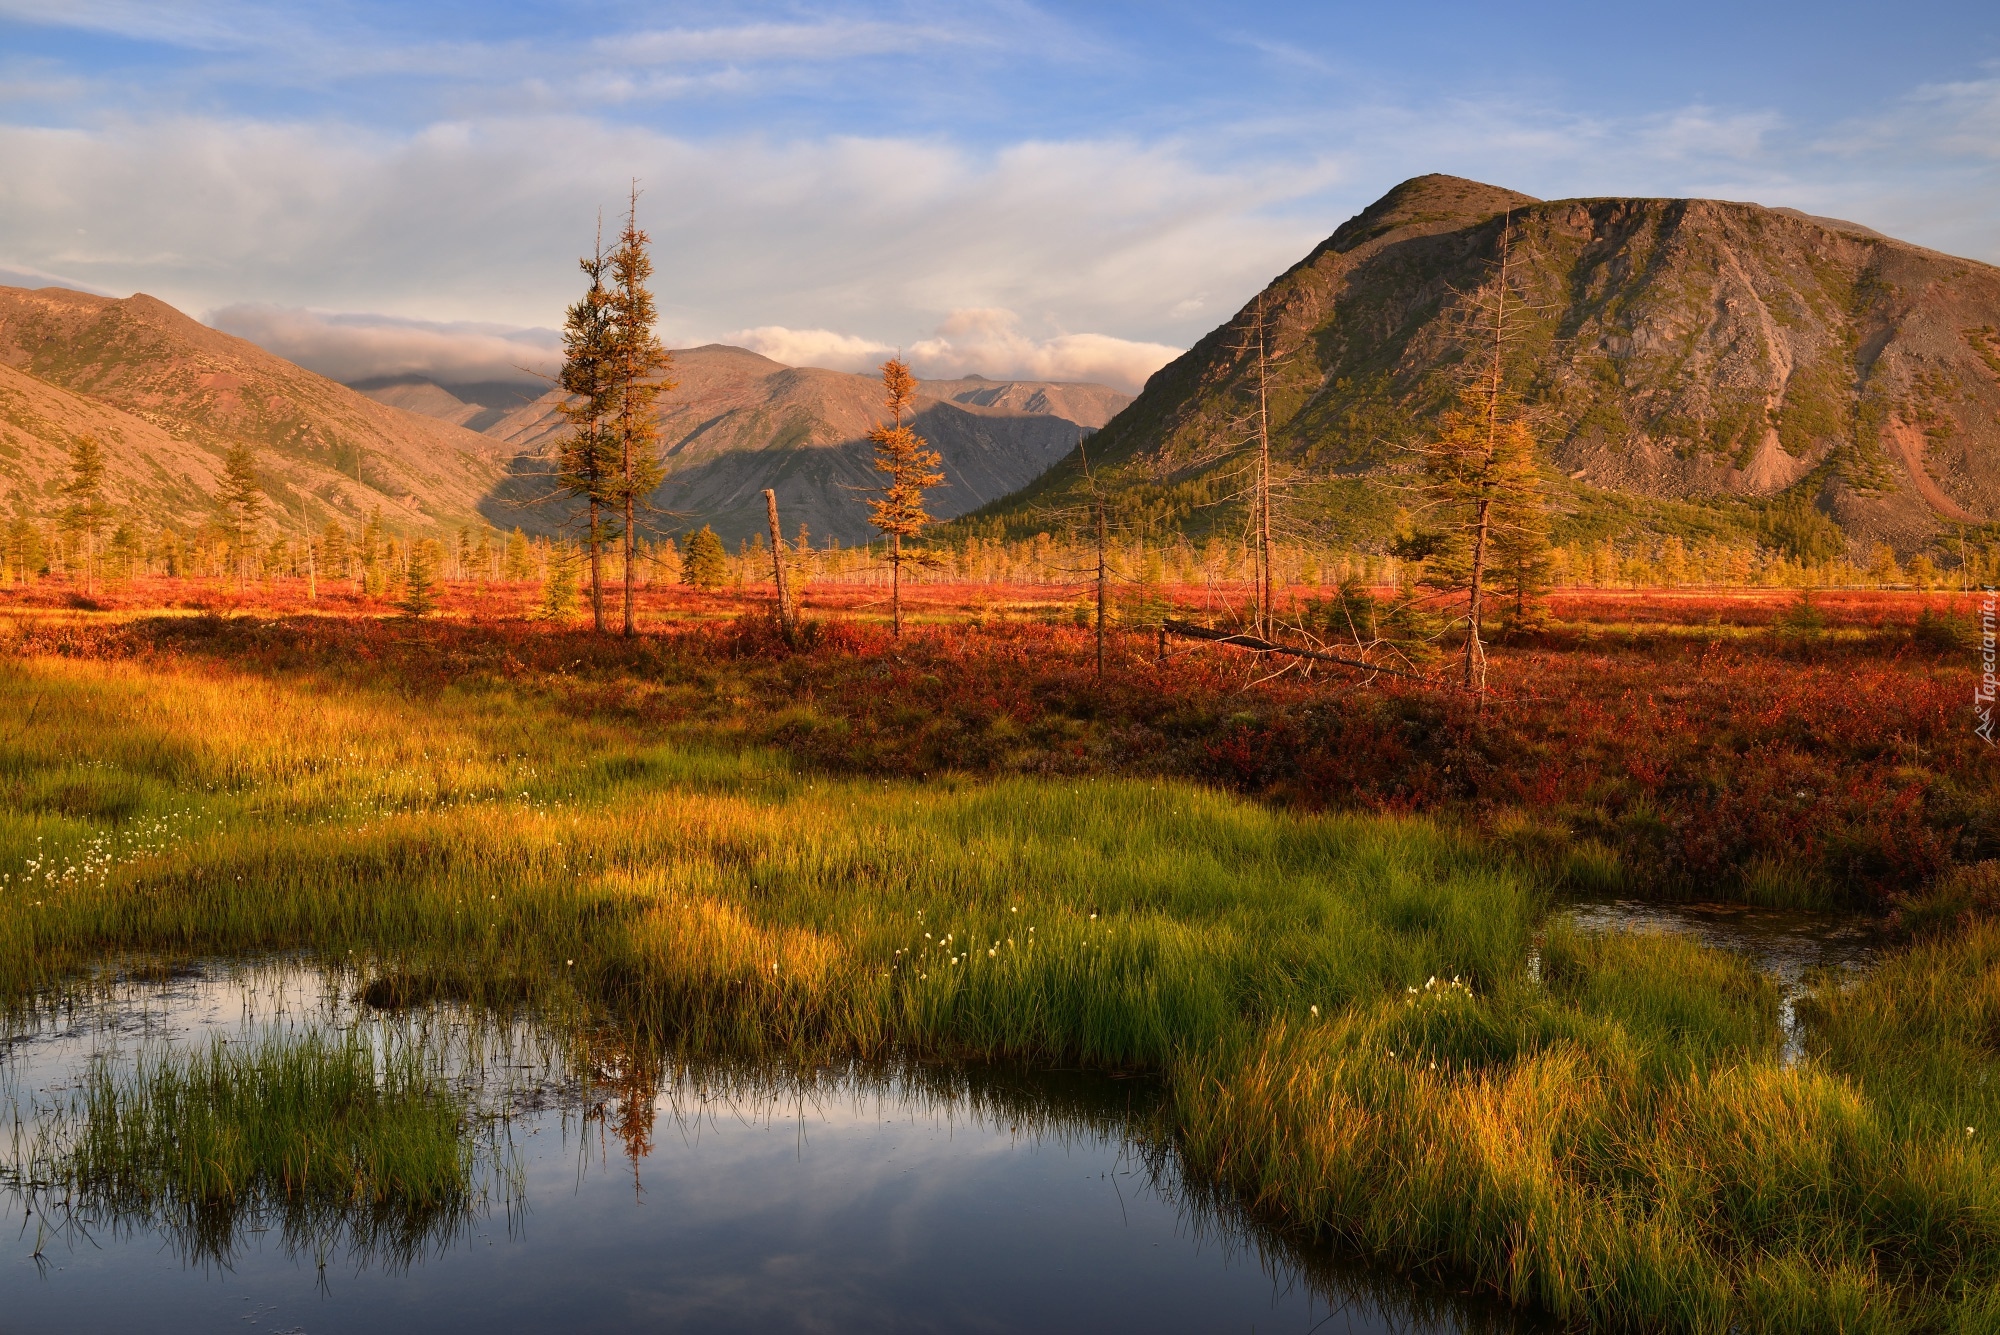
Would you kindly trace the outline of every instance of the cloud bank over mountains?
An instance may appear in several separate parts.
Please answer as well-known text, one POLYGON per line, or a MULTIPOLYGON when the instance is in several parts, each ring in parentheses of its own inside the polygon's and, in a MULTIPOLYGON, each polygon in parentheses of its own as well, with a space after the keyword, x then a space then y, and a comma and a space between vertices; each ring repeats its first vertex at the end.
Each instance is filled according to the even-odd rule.
MULTIPOLYGON (((432 322, 404 318, 239 304, 206 313, 205 322, 331 378, 346 382, 415 375, 445 384, 492 382, 545 383, 555 375, 561 360, 560 334, 544 327, 521 329, 470 322, 432 322)), ((951 312, 928 336, 901 347, 850 333, 769 325, 721 333, 711 340, 743 347, 788 365, 868 373, 899 351, 923 378, 947 379, 979 374, 988 378, 1099 382, 1131 393, 1182 349, 1091 334, 1057 334, 1040 340, 1028 334, 1014 311, 982 308, 951 312)))
POLYGON ((398 376, 418 376, 444 383, 533 382, 553 377, 561 362, 560 335, 547 329, 510 329, 465 322, 438 323, 371 315, 340 314, 252 305, 233 305, 206 314, 204 322, 330 378, 346 382, 398 376))
POLYGON ((1097 382, 1134 394, 1151 374, 1184 351, 1167 345, 1121 339, 1099 334, 1058 334, 1039 340, 1027 333, 1019 316, 1006 309, 977 308, 951 312, 932 334, 901 348, 830 330, 765 326, 723 334, 721 341, 742 346, 787 364, 866 372, 899 351, 922 379, 953 379, 975 374, 994 379, 1097 382))
POLYGON ((674 344, 737 340, 790 363, 864 367, 899 346, 928 374, 1090 378, 1132 389, 1398 179, 1438 170, 1540 194, 1711 194, 1848 218, 1927 245, 2000 263, 2000 65, 1982 64, 1970 36, 1902 60, 1923 32, 1955 30, 1941 14, 1891 51, 1827 24, 1843 54, 1758 29, 1754 6, 1729 9, 1683 51, 1642 12, 1564 26, 1467 13, 1445 26, 1417 12, 1273 4, 1232 12, 1050 8, 1025 0, 718 0, 707 6, 604 6, 585 33, 531 0, 464 9, 376 3, 314 9, 248 0, 79 0, 63 6, 0 2, 0 269, 120 295, 141 289, 345 378, 392 373, 511 377, 544 366, 600 211, 614 218, 634 178, 656 247, 662 334, 674 344), (1833 56, 1864 73, 1825 96, 1833 56), (1509 83, 1487 72, 1541 60, 1509 83), (1649 60, 1625 59, 1640 35, 1649 60))

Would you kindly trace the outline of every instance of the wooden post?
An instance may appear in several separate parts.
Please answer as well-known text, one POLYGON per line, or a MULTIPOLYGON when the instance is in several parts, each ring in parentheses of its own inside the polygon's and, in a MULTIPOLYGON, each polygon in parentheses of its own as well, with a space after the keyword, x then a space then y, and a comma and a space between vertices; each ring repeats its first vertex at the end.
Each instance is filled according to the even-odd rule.
POLYGON ((795 612, 787 585, 783 557, 783 542, 778 509, 774 489, 765 489, 763 493, 766 503, 780 621, 788 642, 795 632, 795 612))

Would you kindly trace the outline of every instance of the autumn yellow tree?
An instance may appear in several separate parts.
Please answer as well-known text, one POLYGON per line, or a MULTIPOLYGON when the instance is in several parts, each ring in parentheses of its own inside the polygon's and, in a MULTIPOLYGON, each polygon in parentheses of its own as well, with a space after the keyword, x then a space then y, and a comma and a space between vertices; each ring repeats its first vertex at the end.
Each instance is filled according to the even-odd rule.
POLYGON ((914 412, 916 381, 905 362, 894 357, 882 366, 885 402, 893 424, 878 424, 867 433, 874 448, 876 468, 887 475, 887 481, 870 505, 872 525, 889 537, 892 574, 892 632, 900 637, 900 569, 906 557, 902 549, 903 539, 916 537, 931 520, 924 507, 925 491, 944 482, 941 456, 904 421, 914 412))

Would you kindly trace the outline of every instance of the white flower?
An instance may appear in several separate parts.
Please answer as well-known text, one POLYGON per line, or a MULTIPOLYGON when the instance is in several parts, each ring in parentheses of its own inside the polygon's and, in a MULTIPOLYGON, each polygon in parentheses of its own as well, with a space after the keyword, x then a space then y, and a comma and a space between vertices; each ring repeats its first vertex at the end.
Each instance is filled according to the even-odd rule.
POLYGON ((1316 1017, 1319 1013, 1319 1009, 1317 1005, 1312 1005, 1310 1008, 1310 1014, 1316 1017))

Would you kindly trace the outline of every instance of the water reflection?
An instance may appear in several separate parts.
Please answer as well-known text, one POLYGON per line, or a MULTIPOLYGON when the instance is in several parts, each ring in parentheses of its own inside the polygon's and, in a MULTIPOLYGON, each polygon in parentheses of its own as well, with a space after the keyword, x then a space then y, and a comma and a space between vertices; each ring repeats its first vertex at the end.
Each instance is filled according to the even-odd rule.
POLYGON ((6 1328, 209 1330, 221 1322, 315 1331, 421 1327, 440 1330, 1185 1330, 1426 1332, 1518 1330, 1507 1314, 1396 1278, 1344 1267, 1316 1247, 1261 1227, 1234 1204, 1182 1181, 1156 1084, 1089 1073, 911 1064, 802 1071, 678 1058, 611 1031, 564 1035, 472 1015, 447 1003, 383 1012, 356 1002, 356 980, 274 965, 114 986, 105 996, 44 1012, 11 1036, 4 1075, 17 1175, 0 1198, 23 1222, 0 1273, 6 1328), (290 1227, 272 1199, 193 1235, 162 1213, 68 1210, 18 1175, 25 1143, 67 1124, 91 1078, 128 1078, 150 1061, 202 1051, 203 1044, 299 1041, 332 1033, 386 1053, 420 1051, 435 1085, 458 1100, 480 1183, 460 1208, 373 1218, 363 1209, 290 1227))
POLYGON ((1779 987, 1779 1017, 1785 1064, 1794 1064, 1804 1057, 1806 1036, 1796 1005, 1822 979, 1855 978, 1873 966, 1881 933, 1877 925, 1859 915, 1773 909, 1726 903, 1659 903, 1631 900, 1578 903, 1567 911, 1577 926, 1590 931, 1660 931, 1693 936, 1705 945, 1742 955, 1779 987))

